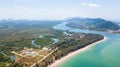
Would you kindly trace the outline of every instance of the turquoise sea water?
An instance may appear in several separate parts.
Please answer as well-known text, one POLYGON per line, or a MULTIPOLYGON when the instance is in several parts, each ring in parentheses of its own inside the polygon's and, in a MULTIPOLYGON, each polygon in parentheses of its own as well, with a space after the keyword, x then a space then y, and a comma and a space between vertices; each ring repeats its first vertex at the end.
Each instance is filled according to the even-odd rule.
POLYGON ((120 35, 114 34, 112 34, 100 32, 88 30, 84 30, 72 28, 67 27, 64 25, 68 22, 64 22, 64 23, 56 25, 57 26, 53 27, 54 29, 67 30, 77 32, 92 33, 97 33, 102 35, 108 38, 107 39, 107 40, 98 44, 86 51, 82 53, 80 53, 74 56, 63 62, 57 67, 120 67, 120 35))

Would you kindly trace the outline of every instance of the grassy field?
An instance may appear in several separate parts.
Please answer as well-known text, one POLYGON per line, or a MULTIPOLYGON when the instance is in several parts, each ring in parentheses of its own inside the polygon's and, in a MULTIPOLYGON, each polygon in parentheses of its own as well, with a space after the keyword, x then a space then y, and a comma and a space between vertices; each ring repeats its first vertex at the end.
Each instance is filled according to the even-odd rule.
MULTIPOLYGON (((1 58, 0 59, 0 65, 1 65, 0 67, 17 67, 14 65, 18 65, 18 67, 22 66, 21 64, 14 61, 9 60, 12 58, 10 57, 15 55, 16 57, 16 59, 14 60, 21 58, 16 55, 10 52, 14 51, 17 52, 24 50, 24 47, 28 48, 32 48, 38 50, 38 51, 43 49, 41 48, 48 45, 49 45, 53 43, 53 40, 51 38, 52 36, 47 37, 43 38, 39 38, 40 35, 46 35, 51 34, 55 36, 55 37, 61 39, 59 38, 63 36, 62 32, 64 31, 56 30, 55 30, 51 28, 60 22, 54 21, 31 21, 26 23, 26 20, 25 22, 21 21, 19 22, 21 23, 16 23, 15 21, 13 22, 9 22, 9 24, 6 20, 4 23, 0 23, 0 26, 2 25, 2 27, 0 27, 0 53, 1 54, 0 57, 3 57, 4 57, 4 58, 1 58), (37 45, 42 45, 42 47, 40 48, 36 47, 31 43, 32 39, 35 39, 35 43, 39 44, 37 45), (5 55, 5 57, 4 56, 4 54, 7 55, 7 58, 5 55), (8 61, 10 62, 7 62, 8 61)), ((37 61, 35 60, 39 59, 43 57, 35 57, 37 58, 32 58, 32 60, 33 60, 37 61)), ((43 56, 49 53, 47 52, 41 52, 43 56)), ((35 61, 32 61, 28 63, 32 63, 35 61)), ((25 61, 26 63, 28 62, 26 61, 25 61)), ((28 61, 30 61, 29 59, 28 61)))
POLYGON ((50 38, 36 38, 35 41, 36 44, 41 46, 41 47, 49 45, 53 43, 54 41, 50 38))
POLYGON ((41 34, 51 34, 55 33, 55 30, 48 28, 34 28, 32 29, 28 29, 14 30, 10 30, 12 29, 6 30, 0 30, 0 42, 7 42, 16 41, 24 39, 26 39, 39 38, 37 37, 41 34))
POLYGON ((39 45, 39 44, 43 46, 49 45, 53 43, 53 40, 52 39, 48 37, 47 39, 47 37, 43 38, 39 38, 39 35, 43 34, 41 35, 49 34, 53 34, 58 38, 60 38, 62 35, 62 31, 50 29, 48 28, 39 28, 41 29, 36 29, 22 30, 15 32, 14 31, 15 35, 10 35, 4 34, 4 36, 1 36, 0 39, 0 51, 4 51, 2 50, 7 51, 5 50, 9 51, 13 51, 11 50, 18 51, 22 49, 24 48, 22 47, 30 47, 35 48, 31 43, 32 38, 36 39, 35 40, 35 43, 39 45), (28 33, 25 33, 26 32, 28 33))
MULTIPOLYGON (((52 28, 34 28, 32 29, 25 29, 13 32, 17 34, 7 36, 7 34, 3 34, 6 36, 2 36, 2 37, 7 40, 3 40, 3 38, 0 42, 0 52, 3 51, 8 57, 16 55, 14 56, 16 56, 15 61, 11 61, 8 63, 7 64, 10 64, 7 66, 12 65, 13 65, 13 67, 14 67, 15 64, 16 66, 16 62, 19 66, 20 64, 21 66, 21 61, 20 63, 19 60, 23 60, 24 61, 22 64, 24 64, 24 63, 27 64, 28 67, 34 62, 42 58, 50 52, 48 51, 43 51, 39 53, 40 54, 35 57, 33 57, 27 58, 29 57, 25 58, 14 54, 11 52, 14 51, 18 53, 19 55, 19 51, 25 50, 24 49, 24 47, 28 48, 32 48, 38 51, 38 52, 43 49, 42 48, 43 47, 45 46, 45 47, 50 45, 54 42, 52 38, 56 38, 61 40, 62 37, 63 39, 64 33, 63 35, 63 31, 51 29, 52 28), (32 43, 32 39, 36 40, 35 41, 35 45, 36 44, 41 46, 41 48, 40 48, 36 47, 33 45, 32 45, 31 41, 32 43), (40 34, 41 35, 45 36, 43 38, 39 38, 40 34)), ((6 65, 6 62, 0 62, 1 65, 2 63, 2 65, 7 67, 6 65)), ((10 33, 12 34, 11 31, 10 33)), ((10 60, 9 58, 8 60, 10 60)))

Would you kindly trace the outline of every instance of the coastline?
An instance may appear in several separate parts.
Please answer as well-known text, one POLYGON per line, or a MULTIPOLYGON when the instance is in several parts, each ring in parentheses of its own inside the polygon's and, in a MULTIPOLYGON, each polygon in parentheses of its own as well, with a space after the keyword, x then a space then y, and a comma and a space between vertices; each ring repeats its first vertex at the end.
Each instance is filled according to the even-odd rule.
POLYGON ((105 38, 101 40, 88 45, 88 46, 85 47, 77 50, 73 52, 72 52, 58 60, 55 61, 55 62, 48 66, 46 67, 60 67, 58 66, 66 60, 72 57, 85 51, 91 48, 97 44, 106 40, 107 38, 108 37, 103 37, 105 38))

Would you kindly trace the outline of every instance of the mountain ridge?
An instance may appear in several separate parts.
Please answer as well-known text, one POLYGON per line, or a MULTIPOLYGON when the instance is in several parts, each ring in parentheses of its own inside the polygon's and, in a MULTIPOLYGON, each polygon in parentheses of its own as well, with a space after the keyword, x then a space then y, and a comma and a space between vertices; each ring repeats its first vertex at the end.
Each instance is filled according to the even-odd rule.
POLYGON ((120 28, 120 26, 116 24, 111 21, 100 18, 82 18, 77 17, 69 19, 66 21, 71 22, 67 24, 67 26, 75 28, 81 28, 86 29, 99 30, 103 31, 108 30, 119 30, 120 28))

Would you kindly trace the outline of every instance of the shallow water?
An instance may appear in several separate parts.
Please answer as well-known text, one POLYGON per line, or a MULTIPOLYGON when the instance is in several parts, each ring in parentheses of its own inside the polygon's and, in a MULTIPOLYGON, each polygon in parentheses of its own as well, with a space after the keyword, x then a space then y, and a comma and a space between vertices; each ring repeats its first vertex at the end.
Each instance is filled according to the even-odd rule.
POLYGON ((59 24, 53 27, 54 29, 67 30, 77 32, 92 33, 97 33, 102 35, 108 38, 107 39, 107 40, 96 45, 90 49, 82 53, 80 53, 65 61, 57 67, 120 67, 120 35, 106 33, 94 31, 88 30, 78 29, 66 27, 65 24, 68 22, 63 22, 65 23, 59 24))

